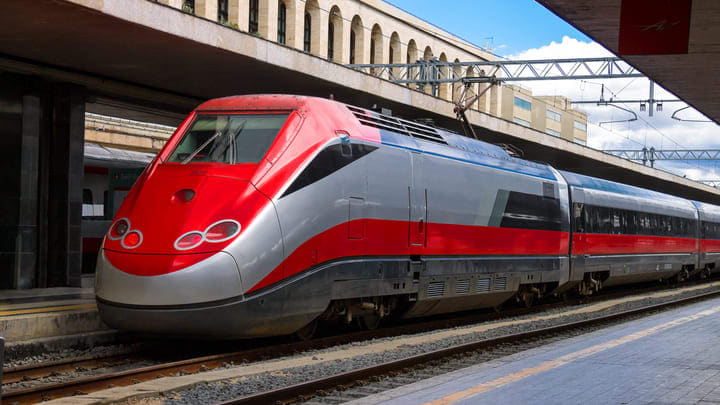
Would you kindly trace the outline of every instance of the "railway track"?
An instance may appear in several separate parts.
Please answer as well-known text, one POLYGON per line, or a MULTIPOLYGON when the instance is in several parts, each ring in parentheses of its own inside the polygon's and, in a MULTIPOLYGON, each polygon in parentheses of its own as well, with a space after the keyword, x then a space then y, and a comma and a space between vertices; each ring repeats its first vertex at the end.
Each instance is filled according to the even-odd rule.
POLYGON ((350 400, 382 390, 373 388, 383 376, 390 376, 389 380, 383 381, 380 385, 390 389, 477 363, 477 358, 484 361, 522 351, 558 340, 582 334, 643 315, 673 307, 720 296, 719 291, 648 306, 576 322, 567 323, 550 327, 462 344, 368 367, 334 375, 298 384, 238 398, 215 405, 244 405, 303 402, 312 398, 312 404, 336 404, 340 400, 350 400), (342 395, 341 393, 359 386, 365 386, 363 390, 355 390, 352 394, 342 395), (463 359, 457 359, 453 367, 454 357, 462 355, 463 359), (323 401, 323 397, 328 397, 328 402, 323 401), (393 379, 400 381, 394 384, 393 379), (494 350, 498 354, 493 356, 494 350))
MULTIPOLYGON (((92 375, 55 383, 47 383, 19 389, 3 389, 3 399, 8 403, 25 404, 74 395, 81 395, 112 387, 129 385, 162 377, 194 373, 213 369, 231 364, 237 364, 275 358, 309 350, 316 350, 359 341, 419 333, 445 328, 450 328, 499 319, 511 318, 556 308, 623 297, 661 290, 657 287, 640 290, 620 290, 593 297, 578 298, 565 302, 554 302, 535 306, 531 308, 516 308, 497 313, 493 312, 477 313, 462 316, 444 317, 436 317, 431 320, 407 322, 399 326, 319 338, 308 342, 299 342, 280 344, 269 344, 265 346, 246 350, 190 358, 153 365, 108 372, 98 375, 92 375)), ((4 370, 3 385, 29 381, 49 376, 60 376, 69 370, 102 368, 111 370, 133 362, 126 356, 115 356, 110 358, 70 360, 4 370)), ((336 377, 337 381, 344 381, 348 378, 369 378, 362 376, 380 373, 369 369, 357 374, 336 377)), ((255 400, 249 398, 237 403, 266 403, 273 400, 269 398, 255 400)), ((327 382, 317 382, 323 386, 345 384, 334 380, 327 382)), ((387 370, 398 366, 393 364, 384 365, 387 370)), ((408 359, 406 364, 411 364, 414 360, 408 359)), ((487 341, 486 345, 494 344, 487 341)), ((286 395, 278 393, 273 395, 286 395)))

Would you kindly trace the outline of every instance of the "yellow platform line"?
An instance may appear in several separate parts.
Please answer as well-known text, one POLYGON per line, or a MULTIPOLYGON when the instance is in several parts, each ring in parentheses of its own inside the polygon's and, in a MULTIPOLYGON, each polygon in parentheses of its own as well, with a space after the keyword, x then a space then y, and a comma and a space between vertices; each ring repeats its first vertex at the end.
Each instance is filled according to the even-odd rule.
POLYGON ((0 317, 7 316, 27 314, 48 312, 52 312, 65 311, 79 309, 93 308, 97 305, 93 303, 91 304, 81 304, 60 306, 50 307, 45 307, 35 308, 16 310, 4 311, 0 311, 0 317))
POLYGON ((690 315, 637 332, 600 344, 596 345, 565 355, 554 360, 544 362, 537 366, 524 369, 485 383, 480 384, 459 392, 453 393, 434 401, 425 403, 422 405, 451 405, 461 401, 501 387, 510 383, 518 381, 539 373, 553 369, 580 359, 586 358, 595 354, 620 345, 626 343, 637 340, 673 327, 684 324, 715 313, 720 312, 720 306, 719 306, 690 315))

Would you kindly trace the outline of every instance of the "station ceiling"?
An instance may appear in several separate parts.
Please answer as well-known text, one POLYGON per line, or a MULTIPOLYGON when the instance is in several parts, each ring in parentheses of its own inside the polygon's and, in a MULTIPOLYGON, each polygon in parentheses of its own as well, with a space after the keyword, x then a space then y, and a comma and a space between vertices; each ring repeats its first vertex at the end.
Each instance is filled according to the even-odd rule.
POLYGON ((720 30, 720 0, 592 0, 588 1, 566 0, 536 0, 558 16, 589 36, 707 116, 715 122, 720 124, 720 30))
MULTIPOLYGON (((410 119, 431 117, 439 126, 461 131, 450 103, 387 81, 380 80, 311 55, 204 20, 146 0, 101 1, 94 0, 3 0, 0 20, 0 75, 17 73, 36 76, 45 81, 77 83, 88 90, 88 111, 125 118, 171 125, 177 125, 189 111, 205 99, 237 94, 268 93, 288 93, 327 97, 332 93, 337 100, 364 107, 378 106, 391 109, 395 115, 410 119)), ((482 139, 490 142, 512 144, 525 151, 525 158, 545 162, 559 168, 720 204, 719 190, 609 155, 476 111, 469 111, 469 115, 482 139)))

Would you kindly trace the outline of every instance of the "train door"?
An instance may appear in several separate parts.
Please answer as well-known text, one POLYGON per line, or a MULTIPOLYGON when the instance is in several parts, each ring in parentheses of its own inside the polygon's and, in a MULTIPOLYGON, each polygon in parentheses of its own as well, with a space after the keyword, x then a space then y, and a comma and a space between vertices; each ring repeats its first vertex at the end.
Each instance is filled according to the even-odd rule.
POLYGON ((426 247, 427 223, 427 190, 424 186, 423 175, 423 164, 424 156, 420 153, 412 152, 412 184, 409 188, 409 246, 414 247, 426 247))

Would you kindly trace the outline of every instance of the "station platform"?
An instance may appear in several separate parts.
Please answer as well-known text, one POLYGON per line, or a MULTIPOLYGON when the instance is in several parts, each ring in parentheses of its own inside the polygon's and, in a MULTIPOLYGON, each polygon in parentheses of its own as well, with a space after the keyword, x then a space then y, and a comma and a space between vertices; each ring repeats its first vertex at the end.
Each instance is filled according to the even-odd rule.
POLYGON ((720 297, 547 345, 350 402, 354 405, 381 404, 385 405, 416 404, 440 405, 469 404, 656 404, 720 404, 720 297))
POLYGON ((17 290, 0 290, 0 336, 4 337, 7 343, 59 336, 78 334, 107 329, 99 317, 94 297, 94 288, 56 288, 17 290))

